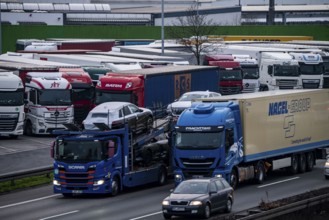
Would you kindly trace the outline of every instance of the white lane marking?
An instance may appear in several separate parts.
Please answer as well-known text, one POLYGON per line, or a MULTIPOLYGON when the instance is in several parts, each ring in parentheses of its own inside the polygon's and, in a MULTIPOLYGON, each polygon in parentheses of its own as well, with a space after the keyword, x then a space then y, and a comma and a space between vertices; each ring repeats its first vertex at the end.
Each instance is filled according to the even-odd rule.
POLYGON ((54 194, 56 195, 45 196, 47 197, 42 197, 35 199, 25 201, 17 203, 7 205, 3 206, 0 206, 0 209, 2 209, 6 208, 20 205, 33 202, 42 200, 54 197, 62 196, 59 194, 54 194))
POLYGON ((135 220, 140 219, 151 216, 160 214, 161 212, 162 214, 162 211, 158 211, 160 212, 153 213, 146 215, 134 218, 128 220, 135 220))
POLYGON ((290 181, 301 178, 299 177, 295 177, 293 178, 292 178, 280 181, 271 183, 269 184, 262 185, 257 187, 257 188, 261 188, 273 185, 285 182, 290 181))
POLYGON ((71 214, 79 212, 79 210, 75 210, 75 211, 68 212, 60 214, 47 217, 40 219, 38 220, 44 220, 58 217, 71 214))
POLYGON ((0 152, 0 156, 3 155, 7 155, 17 153, 25 152, 29 151, 33 151, 43 149, 50 148, 48 145, 47 147, 43 147, 31 149, 21 150, 12 150, 15 152, 1 153, 0 152))
POLYGON ((17 151, 9 148, 8 148, 0 146, 0 148, 13 152, 17 151))

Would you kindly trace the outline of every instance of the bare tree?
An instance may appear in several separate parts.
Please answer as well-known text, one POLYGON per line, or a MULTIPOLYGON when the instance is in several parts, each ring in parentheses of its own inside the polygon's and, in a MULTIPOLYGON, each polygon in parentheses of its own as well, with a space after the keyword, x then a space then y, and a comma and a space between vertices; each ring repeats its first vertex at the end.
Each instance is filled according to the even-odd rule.
POLYGON ((173 22, 172 25, 166 28, 167 36, 178 40, 184 45, 185 45, 187 49, 193 53, 197 61, 197 64, 200 65, 200 61, 201 55, 210 45, 204 43, 208 43, 208 39, 206 36, 213 34, 215 24, 212 19, 208 19, 207 15, 199 13, 197 4, 195 4, 188 8, 186 12, 186 16, 177 18, 177 22, 173 22))

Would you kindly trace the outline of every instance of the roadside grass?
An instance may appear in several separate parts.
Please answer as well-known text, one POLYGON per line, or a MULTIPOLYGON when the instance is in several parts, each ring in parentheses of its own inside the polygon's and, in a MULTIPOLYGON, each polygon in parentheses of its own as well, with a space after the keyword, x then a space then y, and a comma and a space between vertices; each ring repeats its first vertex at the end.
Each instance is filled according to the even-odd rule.
POLYGON ((45 174, 31 177, 27 177, 19 179, 12 180, 1 182, 0 183, 0 194, 5 193, 6 193, 17 190, 27 188, 51 183, 53 179, 53 174, 51 173, 47 174, 45 174))

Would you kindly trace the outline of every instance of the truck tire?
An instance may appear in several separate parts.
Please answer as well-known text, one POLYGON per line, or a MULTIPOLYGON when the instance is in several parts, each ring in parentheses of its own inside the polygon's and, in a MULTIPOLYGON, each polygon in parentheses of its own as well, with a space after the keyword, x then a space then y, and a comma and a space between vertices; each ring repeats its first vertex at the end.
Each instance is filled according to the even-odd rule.
POLYGON ((304 153, 301 153, 298 158, 298 172, 300 173, 304 173, 306 170, 306 157, 304 153))
POLYGON ((298 157, 297 155, 293 155, 291 158, 291 166, 289 170, 290 172, 290 174, 295 175, 298 171, 298 157))
POLYGON ((231 187, 235 190, 237 188, 238 184, 238 178, 237 173, 235 169, 232 169, 230 176, 230 183, 231 187))
POLYGON ((114 196, 118 195, 119 191, 120 191, 119 188, 119 181, 117 177, 114 177, 112 181, 111 188, 111 195, 114 196))
POLYGON ((313 170, 314 164, 314 156, 313 152, 310 152, 306 153, 306 171, 310 171, 313 170))
POLYGON ((255 179, 257 184, 259 184, 263 183, 263 182, 265 178, 265 172, 264 163, 260 161, 260 162, 257 163, 256 171, 257 169, 257 171, 255 175, 255 179))
POLYGON ((159 172, 158 181, 158 185, 159 185, 161 186, 166 184, 167 182, 167 175, 166 168, 162 167, 163 168, 160 168, 159 172))

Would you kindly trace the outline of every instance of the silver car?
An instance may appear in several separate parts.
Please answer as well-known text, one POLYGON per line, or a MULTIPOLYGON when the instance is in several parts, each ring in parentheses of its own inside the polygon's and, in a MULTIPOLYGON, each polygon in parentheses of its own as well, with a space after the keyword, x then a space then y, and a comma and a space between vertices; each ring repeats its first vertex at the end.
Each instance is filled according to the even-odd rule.
POLYGON ((324 168, 324 175, 326 179, 329 179, 329 154, 326 159, 325 165, 324 168))
POLYGON ((172 116, 175 121, 183 111, 191 106, 193 100, 201 98, 216 97, 221 96, 221 94, 216 92, 206 91, 190 91, 192 92, 187 92, 182 95, 181 96, 181 97, 174 102, 168 105, 167 109, 167 113, 172 116))

